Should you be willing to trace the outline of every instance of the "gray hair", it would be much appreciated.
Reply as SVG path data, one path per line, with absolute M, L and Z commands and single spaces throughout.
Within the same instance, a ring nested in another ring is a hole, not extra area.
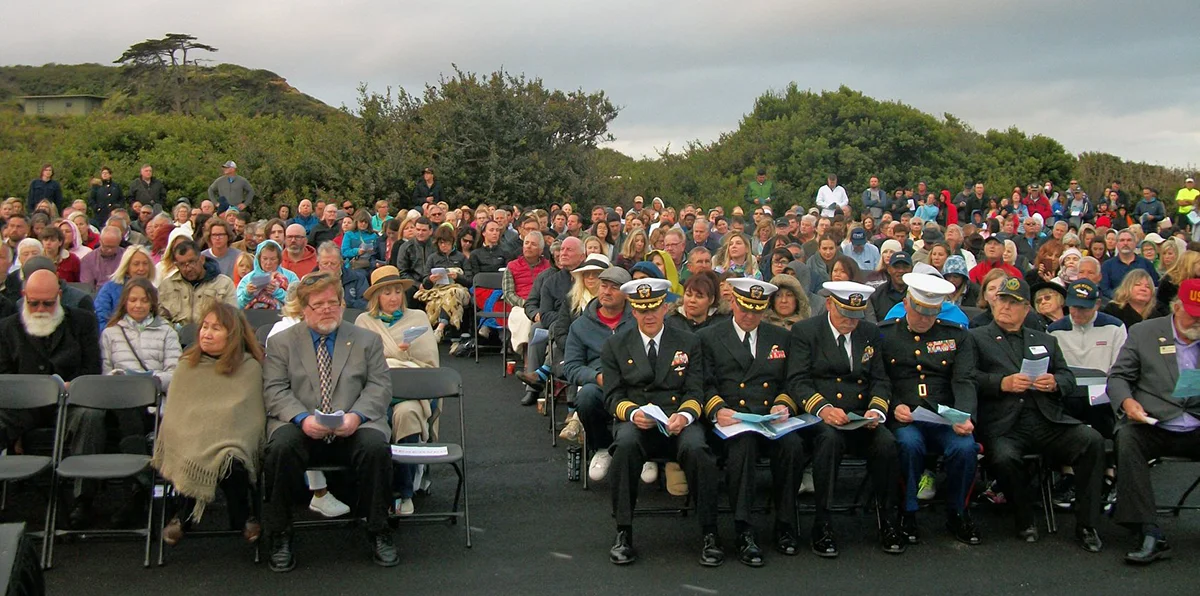
M 539 250 L 545 250 L 545 244 L 544 235 L 539 231 L 534 230 L 527 233 L 526 235 L 526 239 L 531 238 L 535 239 L 538 245 Z
M 341 260 L 341 250 L 333 241 L 325 241 L 319 245 L 316 251 L 318 258 L 322 255 L 327 254 L 334 254 Z
M 817 217 L 810 214 L 807 214 L 801 217 L 801 222 L 816 226 L 815 225 L 817 222 Z
M 1078 268 L 1082 268 L 1085 263 L 1095 265 L 1098 271 L 1101 265 L 1099 260 L 1091 256 L 1086 256 L 1081 259 Z
M 711 256 L 711 252 L 707 248 L 703 246 L 696 246 L 688 253 L 689 259 L 693 259 L 700 255 L 707 255 Z

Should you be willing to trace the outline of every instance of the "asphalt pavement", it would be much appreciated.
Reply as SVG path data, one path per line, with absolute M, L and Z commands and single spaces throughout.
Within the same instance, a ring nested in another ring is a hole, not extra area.
M 167 552 L 167 565 L 142 568 L 142 545 L 128 540 L 89 540 L 62 542 L 56 548 L 55 568 L 45 573 L 50 594 L 165 594 L 180 595 L 313 593 L 330 594 L 517 594 L 524 595 L 793 593 L 797 592 L 877 594 L 1100 594 L 1193 593 L 1196 574 L 1192 565 L 1200 555 L 1200 511 L 1161 520 L 1174 548 L 1174 558 L 1142 570 L 1125 565 L 1121 558 L 1137 538 L 1105 518 L 1099 530 L 1106 544 L 1103 554 L 1089 554 L 1074 544 L 1071 514 L 1059 514 L 1060 532 L 1031 545 L 1016 540 L 1008 513 L 986 505 L 974 509 L 985 543 L 974 548 L 957 543 L 942 530 L 939 508 L 921 512 L 923 543 L 896 557 L 876 548 L 874 515 L 848 514 L 835 518 L 842 556 L 832 560 L 820 559 L 804 549 L 798 557 L 784 557 L 768 549 L 765 567 L 754 569 L 740 565 L 732 553 L 732 519 L 723 513 L 720 524 L 728 554 L 724 566 L 713 569 L 699 567 L 700 532 L 695 517 L 664 516 L 637 518 L 633 537 L 641 559 L 621 569 L 608 563 L 607 552 L 614 534 L 609 485 L 603 481 L 584 491 L 580 483 L 566 481 L 566 445 L 551 448 L 549 422 L 532 408 L 518 405 L 523 386 L 514 377 L 501 378 L 501 357 L 489 353 L 479 361 L 443 357 L 443 363 L 462 372 L 466 395 L 467 453 L 473 547 L 465 549 L 462 525 L 402 525 L 397 532 L 402 564 L 390 570 L 374 566 L 363 529 L 355 527 L 299 529 L 295 542 L 297 566 L 293 573 L 273 574 L 238 537 L 189 537 Z M 1153 472 L 1161 501 L 1173 501 L 1200 472 L 1194 464 L 1169 464 Z M 41 496 L 28 488 L 11 492 L 4 521 L 26 520 L 40 528 Z M 434 471 L 431 494 L 415 501 L 419 513 L 449 506 L 455 474 L 445 467 Z M 638 505 L 673 505 L 680 500 L 650 487 Z M 441 427 L 444 440 L 457 440 L 457 416 L 448 411 Z M 207 511 L 203 527 L 223 524 L 223 505 L 217 502 Z M 769 517 L 758 519 L 760 544 L 769 549 Z M 852 476 L 841 479 L 838 492 L 850 495 L 859 482 Z M 812 517 L 801 517 L 801 539 L 806 546 Z

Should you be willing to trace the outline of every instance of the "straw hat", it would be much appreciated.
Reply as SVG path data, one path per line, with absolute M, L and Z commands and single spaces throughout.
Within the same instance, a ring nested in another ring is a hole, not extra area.
M 387 287 L 395 285 L 400 285 L 406 291 L 414 285 L 413 280 L 400 277 L 400 271 L 394 266 L 387 265 L 377 268 L 371 275 L 371 285 L 363 294 L 367 300 L 371 300 L 376 293 Z

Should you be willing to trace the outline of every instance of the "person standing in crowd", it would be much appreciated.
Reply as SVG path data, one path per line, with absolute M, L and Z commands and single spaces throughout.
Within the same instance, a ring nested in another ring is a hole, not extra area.
M 139 177 L 133 180 L 129 186 L 129 201 L 134 202 L 139 202 L 144 205 L 150 205 L 156 210 L 160 209 L 167 204 L 167 196 L 165 188 L 162 182 L 154 176 L 153 167 L 149 164 L 143 164 L 139 171 Z
M 616 517 L 617 534 L 609 553 L 611 563 L 623 565 L 637 561 L 632 525 L 641 473 L 647 458 L 666 456 L 678 462 L 685 471 L 690 492 L 695 497 L 697 517 L 703 534 L 700 564 L 707 567 L 720 566 L 725 560 L 717 529 L 718 473 L 715 456 L 706 441 L 701 419 L 704 376 L 700 340 L 689 332 L 664 324 L 665 304 L 670 284 L 667 280 L 648 278 L 622 284 L 637 323 L 602 344 L 601 377 L 609 412 L 617 421 L 612 452 L 612 466 L 618 471 L 612 482 L 612 494 Z M 655 405 L 668 416 L 667 422 L 656 421 L 642 408 Z
M 868 188 L 863 191 L 862 198 L 863 207 L 867 215 L 877 220 L 881 218 L 885 212 L 889 211 L 890 203 L 890 199 L 885 191 L 880 186 L 880 182 L 878 176 L 871 176 L 868 183 Z
M 223 172 L 208 188 L 208 199 L 217 205 L 217 212 L 221 213 L 230 207 L 236 207 L 240 211 L 246 211 L 253 201 L 255 194 L 254 188 L 248 180 L 237 174 L 237 165 L 234 161 L 230 160 L 222 164 Z
M 969 515 L 968 496 L 974 481 L 978 449 L 973 435 L 977 398 L 972 376 L 976 361 L 975 346 L 969 333 L 962 327 L 939 318 L 943 303 L 956 290 L 953 284 L 930 274 L 910 273 L 904 276 L 908 289 L 904 302 L 905 315 L 898 318 L 890 318 L 880 323 L 882 363 L 890 380 L 893 405 L 891 425 L 898 447 L 905 495 L 902 507 L 901 531 L 908 544 L 920 543 L 916 520 L 919 489 L 934 479 L 924 474 L 927 454 L 941 452 L 947 476 L 945 486 L 947 528 L 958 541 L 972 546 L 981 543 L 980 533 Z M 933 423 L 914 418 L 916 408 L 923 408 L 937 415 L 942 406 L 953 408 L 966 415 L 966 419 L 950 425 Z
M 792 326 L 788 359 L 788 393 L 805 412 L 819 417 L 825 423 L 812 427 L 812 455 L 816 510 L 810 545 L 815 555 L 825 558 L 837 557 L 839 553 L 830 510 L 837 470 L 847 449 L 866 458 L 880 520 L 879 545 L 886 554 L 903 553 L 906 546 L 896 523 L 897 491 L 900 483 L 897 448 L 894 436 L 882 423 L 886 422 L 890 396 L 888 383 L 878 352 L 879 332 L 875 325 L 865 321 L 873 288 L 862 283 L 830 281 L 822 286 L 830 294 L 826 299 L 826 314 L 813 317 Z
M 356 318 L 355 325 L 378 335 L 382 341 L 384 357 L 389 369 L 408 368 L 438 368 L 440 361 L 437 343 L 429 329 L 429 322 L 421 311 L 411 309 L 406 306 L 406 296 L 414 281 L 402 277 L 394 266 L 383 266 L 371 273 L 372 282 L 366 293 L 368 304 L 367 311 Z M 391 440 L 396 444 L 436 441 L 438 426 L 436 422 L 430 427 L 435 415 L 429 400 L 398 400 L 393 398 L 389 406 L 389 418 L 392 430 Z M 399 494 L 392 508 L 398 515 L 410 515 L 415 512 L 413 498 L 419 464 L 397 464 L 393 472 L 393 484 Z M 405 341 L 405 333 L 414 329 L 425 329 L 423 333 L 410 342 Z
M 183 539 L 186 527 L 200 520 L 208 505 L 214 501 L 218 487 L 224 492 L 229 529 L 241 531 L 245 541 L 255 543 L 261 535 L 261 523 L 254 517 L 250 487 L 256 483 L 261 466 L 261 449 L 267 420 L 263 399 L 262 352 L 253 332 L 239 311 L 227 304 L 212 303 L 203 314 L 195 343 L 183 354 L 167 391 L 166 401 L 171 404 L 169 413 L 164 412 L 151 465 L 172 485 L 175 495 L 166 506 L 172 512 L 163 532 L 163 541 L 173 547 Z
M 832 173 L 827 176 L 827 183 L 818 190 L 815 201 L 817 206 L 820 210 L 820 216 L 832 218 L 836 213 L 840 213 L 844 207 L 849 205 L 848 197 L 844 188 L 837 183 L 837 175 Z
M 121 247 L 122 231 L 118 227 L 109 225 L 100 232 L 100 241 L 97 248 L 80 260 L 80 282 L 90 284 L 97 289 L 108 281 L 119 265 L 125 249 Z
M 92 181 L 89 192 L 88 205 L 93 213 L 93 221 L 99 224 L 107 221 L 113 209 L 125 206 L 124 198 L 121 187 L 118 183 L 113 180 L 112 171 L 107 165 L 100 169 L 99 178 Z
M 1100 552 L 1102 544 L 1096 528 L 1101 508 L 1100 497 L 1104 456 L 1103 438 L 1097 431 L 1066 415 L 1063 405 L 1064 397 L 1075 390 L 1075 376 L 1067 365 L 1057 341 L 1047 333 L 1022 326 L 1030 310 L 1029 286 L 1021 277 L 1007 278 L 998 292 L 993 310 L 994 322 L 971 331 L 978 349 L 978 363 L 974 376 L 980 399 L 978 416 L 981 442 L 995 476 L 1006 488 L 1006 494 L 1016 510 L 1017 537 L 1026 542 L 1038 542 L 1039 531 L 1033 515 L 1033 499 L 1023 456 L 1032 453 L 1045 454 L 1072 466 L 1076 473 L 1078 490 L 1073 508 L 1076 518 L 1075 539 L 1088 552 Z M 1044 361 L 1048 371 L 1032 378 L 1021 372 L 1026 361 Z
M 745 200 L 748 202 L 758 206 L 763 206 L 770 205 L 774 194 L 774 181 L 767 181 L 767 173 L 765 168 L 758 168 L 755 180 L 747 185 L 745 192 Z
M 1102 295 L 1109 299 L 1113 298 L 1116 290 L 1129 272 L 1135 269 L 1145 270 L 1150 276 L 1153 285 L 1158 285 L 1159 276 L 1152 263 L 1140 255 L 1136 254 L 1137 239 L 1130 230 L 1122 230 L 1117 235 L 1116 258 L 1110 258 L 1104 261 L 1101 266 L 1102 281 L 1099 285 Z
M 733 316 L 698 333 L 704 358 L 704 414 L 718 429 L 738 423 L 735 412 L 778 416 L 779 423 L 800 413 L 799 406 L 787 393 L 788 330 L 761 321 L 777 286 L 752 278 L 736 278 L 728 280 L 734 291 Z M 764 565 L 763 551 L 757 544 L 751 517 L 757 464 L 761 453 L 770 459 L 773 502 L 775 506 L 774 543 L 777 552 L 794 557 L 799 551 L 795 518 L 795 501 L 804 459 L 804 440 L 794 431 L 772 439 L 748 432 L 725 438 L 729 497 L 734 513 L 736 540 L 735 548 L 740 562 L 751 567 Z
M 58 181 L 53 179 L 54 169 L 51 164 L 45 163 L 41 168 L 39 177 L 31 182 L 27 196 L 26 204 L 28 213 L 34 212 L 43 200 L 49 201 L 56 209 L 62 210 L 64 200 L 61 186 Z
M 434 169 L 427 167 L 423 169 L 421 178 L 417 182 L 413 194 L 413 204 L 419 210 L 423 205 L 431 203 L 437 203 L 443 201 L 443 191 L 441 183 L 436 180 Z
M 95 317 L 89 311 L 62 305 L 60 281 L 52 271 L 38 270 L 27 275 L 22 293 L 24 299 L 19 312 L 0 321 L 0 374 L 56 375 L 68 385 L 78 376 L 101 374 L 101 349 Z M 81 455 L 103 453 L 107 435 L 104 410 L 69 406 L 66 420 L 70 454 Z M 0 444 L 11 445 L 31 429 L 54 425 L 55 408 L 0 410 Z M 76 529 L 89 525 L 92 515 L 92 505 L 96 487 L 94 481 L 76 482 L 73 504 L 69 514 L 69 524 Z
M 1200 331 L 1200 279 L 1188 279 L 1181 283 L 1178 296 L 1171 304 L 1171 314 L 1133 327 L 1110 372 L 1106 390 L 1117 416 L 1116 449 L 1120 472 L 1117 478 L 1117 490 L 1120 497 L 1115 516 L 1116 522 L 1140 534 L 1140 541 L 1136 549 L 1125 554 L 1125 561 L 1144 566 L 1165 557 L 1170 550 L 1170 546 L 1158 525 L 1150 462 L 1165 456 L 1200 457 L 1200 406 L 1195 399 L 1180 399 L 1174 395 L 1180 374 L 1196 368 Z
M 173 262 L 177 269 L 161 281 L 159 286 L 161 315 L 173 325 L 201 324 L 200 316 L 209 310 L 212 303 L 219 302 L 236 306 L 237 302 L 235 287 L 229 277 L 222 274 L 215 260 L 204 257 L 196 244 L 190 240 L 184 239 L 176 243 L 172 250 Z
M 1141 225 L 1144 231 L 1148 232 L 1152 232 L 1158 229 L 1158 223 L 1167 217 L 1166 210 L 1163 204 L 1158 198 L 1156 189 L 1149 187 L 1142 188 L 1142 198 L 1134 208 L 1132 215 L 1135 221 Z

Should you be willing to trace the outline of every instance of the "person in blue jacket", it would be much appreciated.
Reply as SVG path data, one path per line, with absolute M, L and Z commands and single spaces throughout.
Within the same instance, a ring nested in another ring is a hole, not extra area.
M 298 281 L 298 277 L 292 272 L 282 267 L 282 248 L 274 240 L 265 240 L 258 245 L 256 252 L 253 271 L 243 277 L 238 285 L 236 293 L 239 307 L 245 309 L 281 309 L 286 299 L 287 288 Z

